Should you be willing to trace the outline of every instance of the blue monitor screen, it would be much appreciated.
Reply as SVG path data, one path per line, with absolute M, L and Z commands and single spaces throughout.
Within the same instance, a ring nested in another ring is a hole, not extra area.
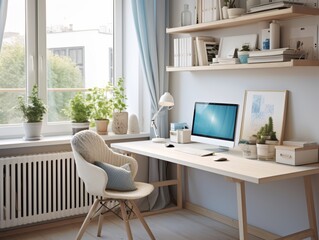
M 225 140 L 234 141 L 237 116 L 238 104 L 210 103 L 206 103 L 196 102 L 195 105 L 193 118 L 192 135 L 204 137 L 215 138 Z

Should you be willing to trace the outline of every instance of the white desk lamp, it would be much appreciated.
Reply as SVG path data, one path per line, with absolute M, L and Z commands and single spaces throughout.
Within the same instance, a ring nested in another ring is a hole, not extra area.
M 167 107 L 169 111 L 170 110 L 173 108 L 174 104 L 174 100 L 171 94 L 167 92 L 165 92 L 160 98 L 159 103 L 160 107 L 159 109 L 154 115 L 151 121 L 151 127 L 153 128 L 155 136 L 156 137 L 151 140 L 156 143 L 160 143 L 165 142 L 165 140 L 164 138 L 160 138 L 159 134 L 157 132 L 157 127 L 155 121 L 158 115 L 164 107 Z

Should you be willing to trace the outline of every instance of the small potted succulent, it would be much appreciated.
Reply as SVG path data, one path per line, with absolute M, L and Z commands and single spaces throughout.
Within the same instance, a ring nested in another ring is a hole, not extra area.
M 89 123 L 90 125 L 89 119 L 91 112 L 91 107 L 87 102 L 85 97 L 83 93 L 79 92 L 70 100 L 68 108 L 62 110 L 72 121 L 72 130 L 73 134 L 74 134 L 82 130 L 90 129 L 89 128 Z
M 249 52 L 250 51 L 251 51 L 249 44 L 244 44 L 243 43 L 242 48 L 241 50 L 236 53 L 238 53 L 238 57 L 240 61 L 240 63 L 242 63 L 243 64 L 248 62 Z
M 115 86 L 113 86 L 113 94 L 112 98 L 113 106 L 113 114 L 112 131 L 116 134 L 126 134 L 128 129 L 128 112 L 124 110 L 128 109 L 127 108 L 127 105 L 125 101 L 127 100 L 126 94 L 125 93 L 124 80 L 123 78 L 119 78 Z
M 108 92 L 110 91 L 111 87 L 109 84 L 108 86 L 104 88 L 100 88 L 94 87 L 96 88 L 89 89 L 89 91 L 86 98 L 91 110 L 91 114 L 90 117 L 93 122 L 94 119 L 97 133 L 101 135 L 105 135 L 108 134 L 108 126 L 109 122 L 112 117 L 113 109 L 113 100 L 108 98 Z
M 43 101 L 38 96 L 38 89 L 37 85 L 33 85 L 32 92 L 28 99 L 27 103 L 25 100 L 22 96 L 18 97 L 18 104 L 17 109 L 22 112 L 25 122 L 23 123 L 25 132 L 25 136 L 24 139 L 27 140 L 37 140 L 41 139 L 41 135 L 42 123 L 43 117 L 47 110 L 45 105 Z
M 276 133 L 273 129 L 273 121 L 272 117 L 269 117 L 268 122 L 263 126 L 260 129 L 256 134 L 257 138 L 257 151 L 258 159 L 267 160 L 273 160 L 275 157 L 275 145 L 278 145 L 279 140 L 278 142 L 276 135 Z

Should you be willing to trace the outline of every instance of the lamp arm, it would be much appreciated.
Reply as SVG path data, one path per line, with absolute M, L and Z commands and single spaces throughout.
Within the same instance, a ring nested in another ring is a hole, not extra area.
M 151 121 L 151 127 L 152 127 L 156 138 L 160 137 L 159 136 L 157 132 L 157 126 L 155 122 L 156 119 L 158 115 L 164 107 L 165 106 L 161 106 L 159 109 L 154 115 Z

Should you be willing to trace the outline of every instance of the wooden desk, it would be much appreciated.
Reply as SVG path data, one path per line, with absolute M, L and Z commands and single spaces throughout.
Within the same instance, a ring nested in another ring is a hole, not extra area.
M 318 236 L 316 218 L 314 206 L 313 193 L 311 179 L 311 175 L 319 174 L 319 164 L 315 164 L 300 166 L 299 167 L 279 164 L 271 161 L 267 161 L 249 160 L 242 157 L 240 151 L 233 150 L 223 153 L 216 153 L 215 156 L 204 157 L 200 157 L 176 151 L 176 148 L 185 146 L 199 148 L 205 148 L 205 145 L 195 143 L 183 145 L 175 144 L 175 148 L 166 148 L 164 144 L 154 143 L 150 141 L 135 141 L 137 142 L 116 143 L 111 145 L 112 148 L 132 153 L 146 156 L 177 164 L 177 179 L 175 183 L 177 186 L 177 204 L 180 209 L 182 206 L 182 191 L 181 180 L 182 166 L 194 168 L 224 176 L 228 180 L 232 181 L 236 184 L 239 230 L 239 236 L 241 240 L 248 240 L 246 205 L 245 182 L 249 182 L 258 184 L 294 178 L 299 177 L 303 177 L 304 181 L 305 193 L 308 213 L 309 229 L 304 230 L 279 239 L 300 239 L 310 237 L 314 240 L 318 240 Z M 229 161 L 219 162 L 213 161 L 220 157 L 226 157 Z M 167 181 L 167 185 L 172 185 L 172 181 Z M 164 186 L 164 184 L 156 184 L 156 186 Z

